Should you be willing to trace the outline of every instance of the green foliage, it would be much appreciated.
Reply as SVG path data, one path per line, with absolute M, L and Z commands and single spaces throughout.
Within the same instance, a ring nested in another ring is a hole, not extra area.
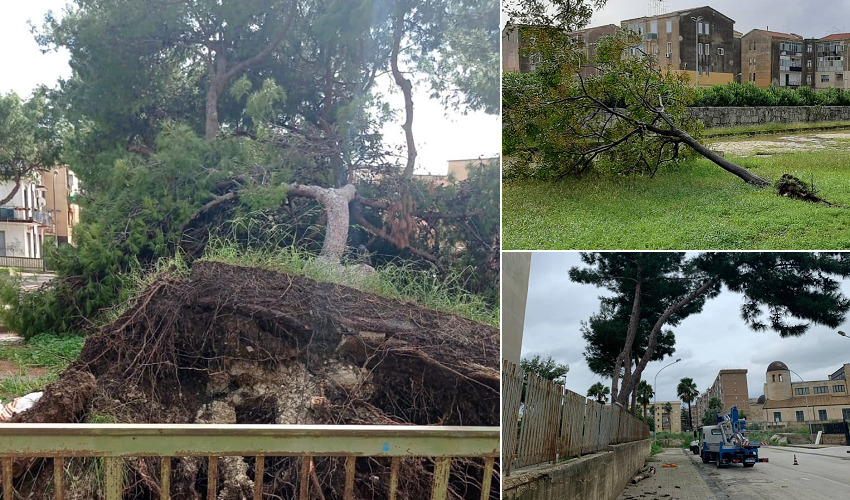
M 600 382 L 596 382 L 589 388 L 586 395 L 593 398 L 597 401 L 601 403 L 607 402 L 608 396 L 611 393 L 610 388 L 604 385 Z
M 596 48 L 596 74 L 579 78 L 583 48 L 575 43 L 558 46 L 559 57 L 544 56 L 542 65 L 534 74 L 503 74 L 503 156 L 512 158 L 505 173 L 506 179 L 531 177 L 546 180 L 554 180 L 596 169 L 621 174 L 655 174 L 662 163 L 680 160 L 679 130 L 697 138 L 702 125 L 686 113 L 684 108 L 693 100 L 694 90 L 680 73 L 655 69 L 652 56 L 623 57 L 623 53 L 640 42 L 635 34 L 621 32 L 601 39 Z
M 23 396 L 30 393 L 43 390 L 48 385 L 58 379 L 58 373 L 49 373 L 49 374 L 37 377 L 31 377 L 23 375 L 15 375 L 3 378 L 0 378 L 0 399 L 6 402 L 12 399 Z
M 713 107 L 728 106 L 737 107 L 760 106 L 850 106 L 850 91 L 839 88 L 832 88 L 818 91 L 806 86 L 802 86 L 795 89 L 770 86 L 766 88 L 757 87 L 752 81 L 743 83 L 733 83 L 697 88 L 694 100 L 689 106 L 700 106 Z
M 50 334 L 39 334 L 29 339 L 24 346 L 0 350 L 0 359 L 12 361 L 23 367 L 45 367 L 57 371 L 78 358 L 85 340 L 82 336 L 58 336 Z
M 716 424 L 717 420 L 717 413 L 723 411 L 722 402 L 719 398 L 713 397 L 709 400 L 708 409 L 706 410 L 702 419 L 702 425 L 712 425 Z
M 653 456 L 663 451 L 663 446 L 659 443 L 655 442 L 651 442 L 651 451 L 650 456 Z
M 850 228 L 845 222 L 846 209 L 790 200 L 778 196 L 770 190 L 754 190 L 732 178 L 707 160 L 699 159 L 661 170 L 654 178 L 630 178 L 608 173 L 575 179 L 569 178 L 557 184 L 537 181 L 510 181 L 503 185 L 503 248 L 511 250 L 530 249 L 682 249 L 705 248 L 734 250 L 749 249 L 844 249 L 850 247 Z M 767 178 L 778 178 L 786 172 L 806 180 L 814 175 L 819 195 L 835 204 L 850 205 L 850 177 L 847 166 L 850 162 L 850 150 L 830 150 L 777 155 L 767 158 L 732 158 L 737 162 Z
M 23 101 L 14 93 L 0 96 L 0 180 L 18 180 L 42 166 L 50 166 L 57 160 L 62 148 L 61 138 L 59 133 L 64 125 L 58 112 L 47 100 L 45 89 L 38 89 L 28 101 Z
M 699 394 L 699 392 L 693 379 L 689 377 L 686 377 L 681 379 L 677 387 L 677 396 L 684 402 L 688 404 L 688 419 L 689 427 L 693 429 L 691 406 L 694 400 Z
M 520 360 L 520 367 L 527 373 L 534 373 L 547 380 L 555 381 L 568 373 L 570 367 L 566 364 L 559 364 L 550 356 L 544 359 L 538 354 L 529 358 L 525 357 Z
M 585 26 L 589 22 L 595 8 L 600 9 L 606 4 L 608 0 L 505 0 L 502 6 L 508 15 L 511 23 L 541 26 L 551 26 L 566 32 L 572 31 Z

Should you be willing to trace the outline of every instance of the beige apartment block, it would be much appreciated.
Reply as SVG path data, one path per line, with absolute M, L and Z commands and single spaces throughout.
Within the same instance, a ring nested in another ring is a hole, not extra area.
M 655 423 L 655 429 L 659 432 L 682 433 L 682 428 L 681 424 L 682 414 L 681 401 L 661 401 L 647 405 L 647 409 L 650 413 L 653 407 L 657 407 L 654 415 Z M 668 402 L 671 406 L 671 410 L 669 413 L 664 409 Z
M 48 224 L 45 230 L 45 235 L 49 237 L 57 237 L 59 243 L 74 244 L 73 229 L 80 221 L 80 206 L 75 202 L 75 198 L 80 194 L 79 180 L 74 173 L 64 166 L 60 166 L 52 169 L 40 171 L 45 191 L 44 198 L 47 211 L 50 215 Z

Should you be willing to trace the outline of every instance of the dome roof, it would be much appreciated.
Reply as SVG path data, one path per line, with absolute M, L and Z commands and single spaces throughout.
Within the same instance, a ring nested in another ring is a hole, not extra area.
M 766 400 L 764 395 L 762 395 L 758 398 L 757 403 L 758 404 L 764 404 Z
M 766 372 L 782 370 L 788 371 L 789 370 L 787 366 L 783 362 L 779 361 L 773 361 L 768 367 Z

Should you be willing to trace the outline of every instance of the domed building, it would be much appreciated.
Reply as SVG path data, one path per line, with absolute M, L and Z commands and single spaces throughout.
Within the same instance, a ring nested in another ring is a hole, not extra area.
M 768 426 L 781 427 L 804 422 L 850 420 L 850 397 L 847 387 L 847 381 L 850 377 L 850 364 L 846 364 L 828 376 L 826 380 L 803 382 L 798 375 L 792 374 L 798 381 L 793 381 L 791 369 L 782 361 L 774 361 L 768 365 L 765 376 L 763 414 Z

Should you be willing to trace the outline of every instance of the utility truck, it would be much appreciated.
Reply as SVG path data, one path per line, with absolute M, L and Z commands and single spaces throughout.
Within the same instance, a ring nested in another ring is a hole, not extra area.
M 747 437 L 746 420 L 739 418 L 737 406 L 732 406 L 729 410 L 718 412 L 716 425 L 705 426 L 701 428 L 700 453 L 703 463 L 715 463 L 718 468 L 724 465 L 741 463 L 745 467 L 752 467 L 758 462 L 767 462 L 767 459 L 759 459 L 758 454 L 759 445 L 750 443 Z

